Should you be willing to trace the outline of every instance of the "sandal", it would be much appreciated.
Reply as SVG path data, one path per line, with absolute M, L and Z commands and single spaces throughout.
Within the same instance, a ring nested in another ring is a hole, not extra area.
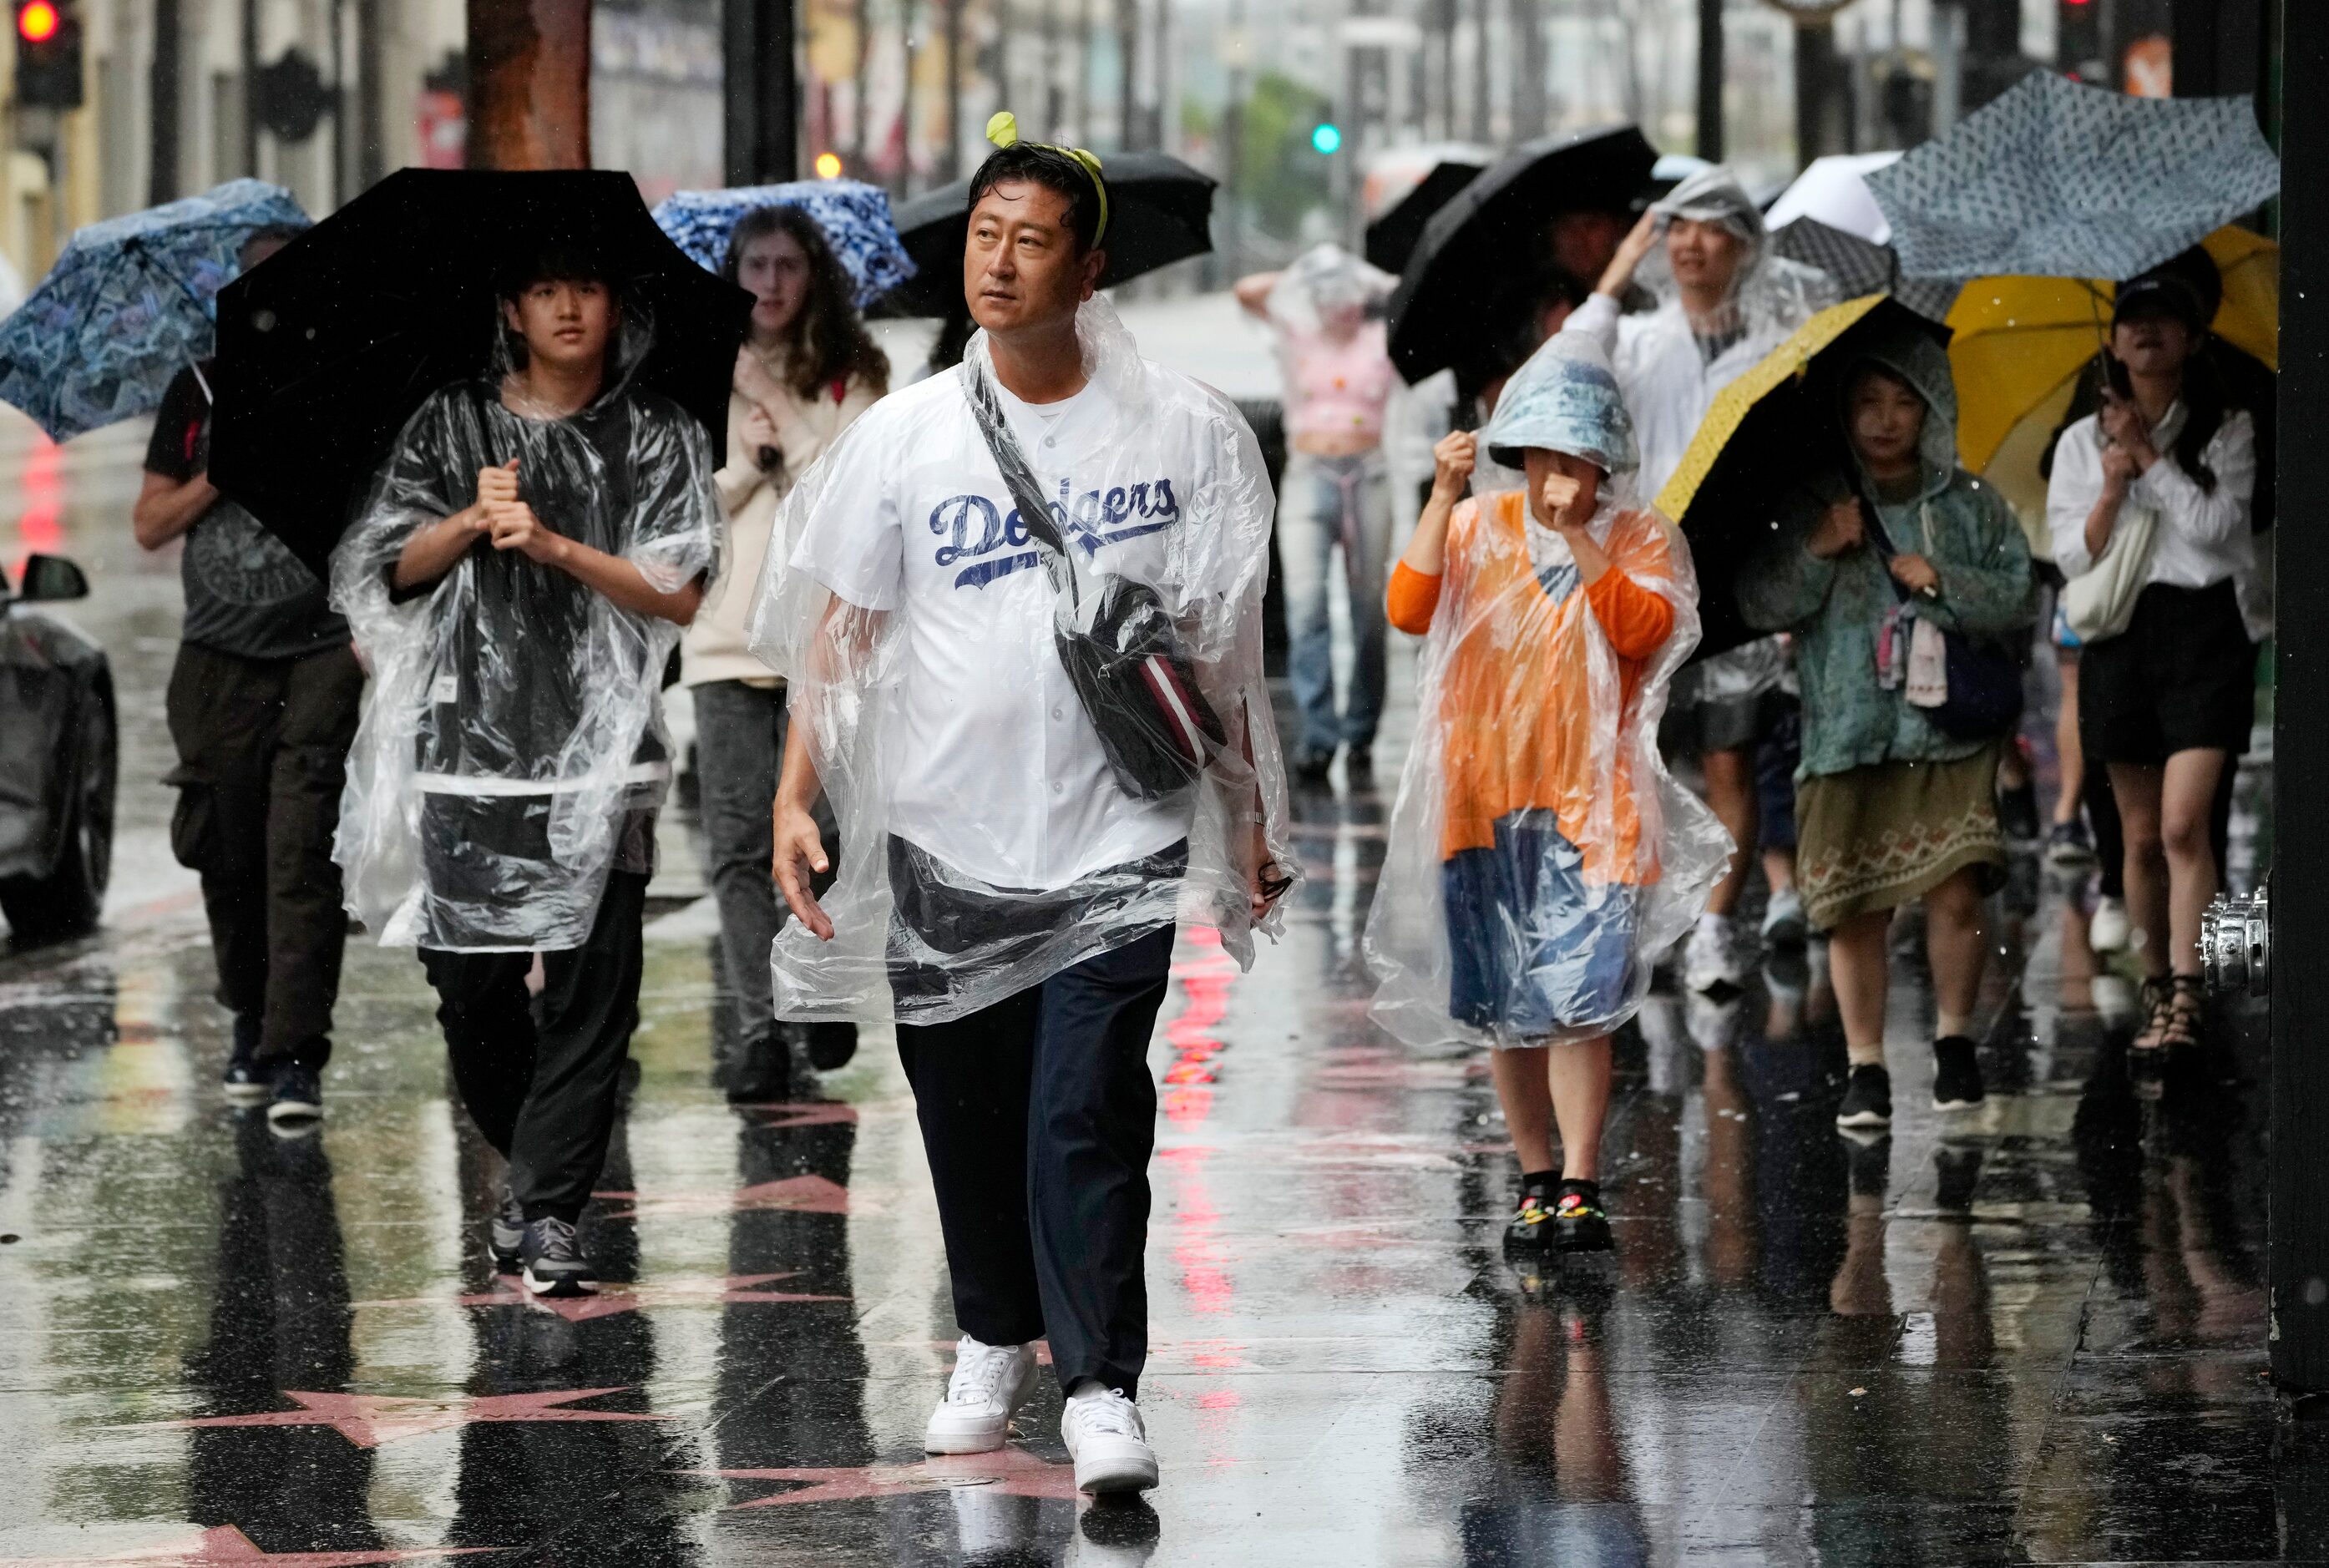
M 2146 978 L 2143 986 L 2144 1025 L 2130 1041 L 2130 1048 L 2139 1052 L 2160 1052 L 2198 1046 L 2205 1022 L 2204 983 L 2199 976 L 2173 975 Z
M 2146 976 L 2142 983 L 2138 1004 L 2144 1021 L 2128 1043 L 2130 1050 L 2145 1054 L 2161 1051 L 2166 1047 L 2168 1032 L 2173 1022 L 2175 992 L 2173 976 Z

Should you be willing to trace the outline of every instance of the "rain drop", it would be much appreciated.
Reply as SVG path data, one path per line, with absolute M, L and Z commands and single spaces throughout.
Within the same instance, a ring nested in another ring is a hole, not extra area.
M 275 313 L 267 309 L 260 309 L 252 314 L 251 320 L 254 329 L 262 333 L 271 332 L 276 324 L 278 319 Z
M 2318 1307 L 2329 1299 L 2329 1282 L 2316 1276 L 2307 1281 L 2304 1288 L 2304 1300 L 2306 1306 Z

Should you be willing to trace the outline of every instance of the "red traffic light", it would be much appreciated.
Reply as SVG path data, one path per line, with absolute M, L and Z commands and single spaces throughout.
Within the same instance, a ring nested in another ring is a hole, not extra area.
M 50 0 L 30 0 L 19 6 L 16 18 L 17 32 L 22 40 L 33 43 L 46 43 L 58 33 L 61 21 L 58 6 Z

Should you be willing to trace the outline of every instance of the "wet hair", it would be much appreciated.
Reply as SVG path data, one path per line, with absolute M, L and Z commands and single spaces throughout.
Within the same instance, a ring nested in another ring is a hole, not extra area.
M 1097 242 L 1099 219 L 1098 176 L 1058 148 L 1023 141 L 989 154 L 971 180 L 967 205 L 973 211 L 986 193 L 1000 183 L 1026 181 L 1055 192 L 1067 201 L 1066 221 L 1079 258 L 1090 252 Z
M 1883 380 L 1916 397 L 1921 407 L 1925 402 L 1924 395 L 1907 376 L 1889 364 L 1873 358 L 1863 358 L 1855 361 L 1847 371 L 1843 381 L 1843 396 L 1847 411 L 1856 400 L 1862 386 L 1872 378 Z
M 603 260 L 590 248 L 567 241 L 552 240 L 521 254 L 502 268 L 495 290 L 500 300 L 514 305 L 529 289 L 541 283 L 597 284 L 606 288 L 619 315 L 623 304 L 621 292 Z M 501 319 L 500 326 L 508 361 L 514 369 L 523 370 L 528 365 L 528 352 L 523 333 Z M 607 350 L 608 361 L 611 370 L 618 352 L 618 333 L 610 332 Z
M 815 399 L 833 384 L 856 379 L 865 381 L 878 396 L 888 390 L 889 361 L 863 323 L 853 305 L 853 286 L 816 222 L 797 206 L 776 205 L 755 208 L 740 219 L 731 233 L 720 272 L 731 283 L 739 282 L 745 250 L 755 240 L 783 233 L 797 242 L 807 262 L 808 284 L 800 309 L 783 334 L 791 391 L 804 399 Z

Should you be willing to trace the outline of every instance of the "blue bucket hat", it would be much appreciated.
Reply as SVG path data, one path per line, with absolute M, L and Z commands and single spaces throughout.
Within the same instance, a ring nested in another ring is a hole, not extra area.
M 1610 474 L 1636 470 L 1640 463 L 1631 420 L 1606 353 L 1597 338 L 1565 329 L 1546 341 L 1508 380 L 1485 434 L 1485 442 L 1495 462 L 1515 469 L 1523 465 L 1522 450 L 1534 446 L 1587 459 Z

